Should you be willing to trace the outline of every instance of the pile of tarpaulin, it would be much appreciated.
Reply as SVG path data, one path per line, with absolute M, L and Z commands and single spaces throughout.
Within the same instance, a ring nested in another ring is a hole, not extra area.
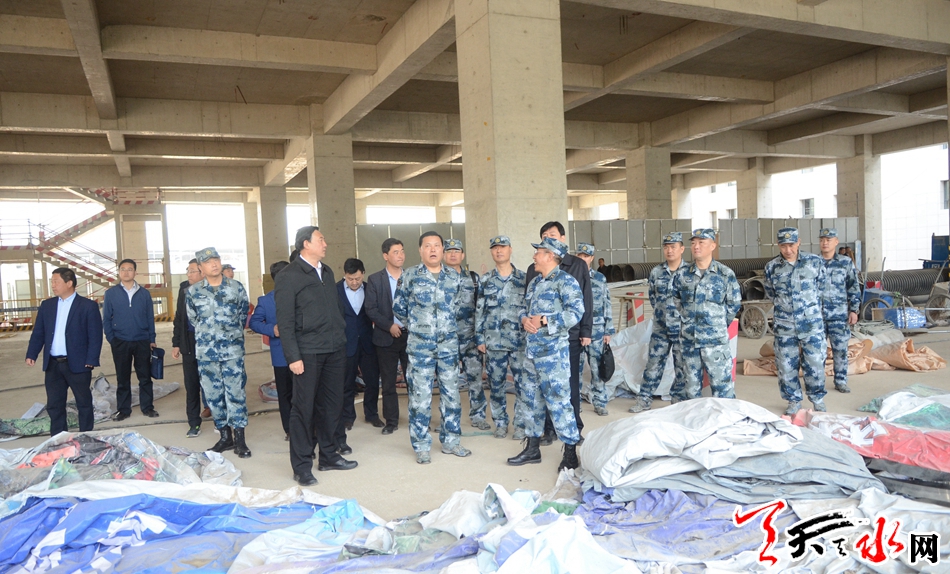
M 96 481 L 72 483 L 56 490 L 35 490 L 0 521 L 0 571 L 176 571 L 186 569 L 225 572 L 503 572 L 664 573 L 735 572 L 945 572 L 950 555 L 950 509 L 889 494 L 884 485 L 867 471 L 860 455 L 846 445 L 743 401 L 708 398 L 689 401 L 617 421 L 591 432 L 580 449 L 582 468 L 576 477 L 566 470 L 547 494 L 490 484 L 481 492 L 458 491 L 433 511 L 387 522 L 352 501 L 327 498 L 297 487 L 280 492 L 204 483 L 178 484 L 132 480 L 113 481 L 108 489 Z

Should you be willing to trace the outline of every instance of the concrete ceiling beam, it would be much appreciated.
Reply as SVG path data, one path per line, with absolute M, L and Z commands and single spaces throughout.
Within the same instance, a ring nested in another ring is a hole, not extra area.
M 326 100 L 322 131 L 327 134 L 341 134 L 348 131 L 365 116 L 414 76 L 455 41 L 456 36 L 453 0 L 417 0 L 382 38 L 376 47 L 377 70 L 374 74 L 348 77 Z
M 699 171 L 723 171 L 730 172 L 745 171 L 749 169 L 749 158 L 743 158 L 727 157 L 711 160 L 711 161 L 675 168 L 680 173 Z
M 118 25 L 105 27 L 101 32 L 102 54 L 107 59 L 179 63 L 284 70 L 349 74 L 370 74 L 376 71 L 376 48 L 371 45 L 310 39 L 270 36 L 243 33 L 132 25 Z
M 102 54 L 99 23 L 94 0 L 62 0 L 62 7 L 90 89 L 100 118 L 111 121 L 118 117 L 116 98 L 108 67 Z
M 392 171 L 393 179 L 396 183 L 401 183 L 438 167 L 454 161 L 462 156 L 462 149 L 460 145 L 443 145 L 436 149 L 436 161 L 430 162 L 404 165 L 397 168 Z
M 829 135 L 769 146 L 767 139 L 768 135 L 766 131 L 743 130 L 739 129 L 723 132 L 671 146 L 671 151 L 675 153 L 706 154 L 721 154 L 726 155 L 739 154 L 749 156 L 789 156 L 839 158 L 854 157 L 854 137 L 849 136 Z
M 626 151 L 590 149 L 568 149 L 566 152 L 566 173 L 569 174 L 580 172 L 599 167 L 625 159 L 626 155 Z
M 626 169 L 621 170 L 615 170 L 608 172 L 596 174 L 598 185 L 605 185 L 614 184 L 622 181 L 626 181 L 627 177 Z
M 629 84 L 647 76 L 664 70 L 728 43 L 751 32 L 753 30 L 736 26 L 706 22 L 693 22 L 611 62 L 604 66 L 604 84 L 602 88 L 583 93 L 565 93 L 565 111 L 571 110 L 600 97 L 624 88 Z
M 943 120 L 875 134 L 872 137 L 872 152 L 876 155 L 889 153 L 927 146 L 946 144 L 948 140 L 948 122 Z
M 671 158 L 671 168 L 686 168 L 703 164 L 724 158 L 729 157 L 727 154 L 674 154 Z
M 944 119 L 947 115 L 947 89 L 944 87 L 910 95 L 908 108 L 910 113 L 917 114 L 927 115 L 939 113 Z
M 944 0 L 904 0 L 897 2 L 882 0 L 837 0 L 814 6 L 805 5 L 795 0 L 772 0 L 762 1 L 734 0 L 586 0 L 578 0 L 579 3 L 618 9 L 630 12 L 634 11 L 766 30 L 834 39 L 844 41 L 946 54 L 950 54 L 950 4 Z
M 284 186 L 300 173 L 307 167 L 307 138 L 296 137 L 289 139 L 285 145 L 284 156 L 280 159 L 270 161 L 263 167 L 264 186 Z
M 857 113 L 837 113 L 832 115 L 779 128 L 768 130 L 767 141 L 769 145 L 777 145 L 783 143 L 797 141 L 834 133 L 840 130 L 862 126 L 886 119 L 892 116 Z
M 112 151 L 106 138 L 95 136 L 83 136 L 61 137 L 53 135 L 18 134 L 0 133 L 0 154 L 53 155 L 75 156 L 80 155 L 110 155 Z
M 56 18 L 45 18 L 0 14 L 0 52 L 26 54 L 46 56 L 77 57 L 78 53 L 68 24 L 65 20 Z
M 772 175 L 791 171 L 795 171 L 817 167 L 835 162 L 832 160 L 817 158 L 787 157 L 767 157 L 764 161 L 764 170 L 765 174 Z
M 584 174 L 576 173 L 567 175 L 567 187 L 568 193 L 592 193 L 609 192 L 626 193 L 626 184 L 617 185 L 617 182 L 607 183 L 601 183 L 599 176 L 603 174 Z
M 680 73 L 661 72 L 630 83 L 615 93 L 624 95 L 655 96 L 694 100 L 745 103 L 766 103 L 774 101 L 774 82 L 766 81 Z
M 775 82 L 775 102 L 763 105 L 714 103 L 669 116 L 651 123 L 652 145 L 656 146 L 679 143 L 725 131 L 746 127 L 761 121 L 777 118 L 929 75 L 946 71 L 947 57 L 889 48 L 878 48 Z
M 896 116 L 910 113 L 909 96 L 882 92 L 870 92 L 820 105 L 817 109 L 864 114 L 874 114 Z
M 354 163 L 373 164 L 411 164 L 436 162 L 436 154 L 434 149 L 418 147 L 400 147 L 365 145 L 353 144 L 353 157 Z
M 127 177 L 120 176 L 114 166 L 108 165 L 10 165 L 0 164 L 0 188 L 13 189 L 40 189 L 54 187 L 150 187 L 175 188 L 256 187 L 262 185 L 262 169 L 257 167 L 183 167 L 137 166 L 134 175 Z
M 462 173 L 458 171 L 429 171 L 405 182 L 398 182 L 393 179 L 391 171 L 381 170 L 354 170 L 354 184 L 356 189 L 401 190 L 430 190 L 463 192 Z

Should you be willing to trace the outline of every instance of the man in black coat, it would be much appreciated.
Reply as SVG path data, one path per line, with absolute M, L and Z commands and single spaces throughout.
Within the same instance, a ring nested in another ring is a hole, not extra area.
M 318 470 L 347 470 L 357 467 L 357 462 L 345 460 L 339 453 L 334 435 L 343 408 L 343 382 L 346 359 L 346 339 L 343 309 L 331 268 L 322 264 L 327 245 L 322 233 L 315 226 L 306 226 L 297 231 L 295 242 L 299 257 L 277 274 L 274 291 L 278 325 L 285 357 L 294 379 L 290 426 L 290 457 L 295 479 L 302 487 L 318 483 L 311 472 L 315 449 L 312 431 L 315 427 L 319 451 Z
M 189 429 L 186 434 L 186 438 L 195 438 L 201 434 L 201 389 L 195 345 L 195 331 L 187 317 L 186 300 L 187 289 L 203 277 L 196 258 L 188 262 L 187 279 L 180 284 L 173 326 L 172 347 L 172 355 L 174 359 L 182 358 L 182 364 L 184 384 L 186 394 L 186 413 Z

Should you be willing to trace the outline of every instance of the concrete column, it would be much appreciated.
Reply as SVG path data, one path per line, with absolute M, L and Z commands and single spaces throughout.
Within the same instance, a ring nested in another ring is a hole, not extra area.
M 881 271 L 883 252 L 883 230 L 881 164 L 880 156 L 871 155 L 871 135 L 855 136 L 855 157 L 837 161 L 837 187 L 838 217 L 858 217 L 858 234 L 863 246 L 863 260 L 866 264 L 864 271 Z
M 41 276 L 42 296 L 44 299 L 50 297 L 50 291 L 48 271 L 48 263 L 41 261 Z
M 642 147 L 631 151 L 626 155 L 627 189 L 627 219 L 670 219 L 673 212 L 671 189 L 672 191 L 670 152 L 668 148 Z
M 173 318 L 176 310 L 177 295 L 178 289 L 172 284 L 171 271 L 169 240 L 166 205 L 163 203 L 161 207 L 161 220 L 163 256 L 163 278 L 162 282 L 164 287 L 160 292 L 152 291 L 152 297 L 164 297 L 164 313 Z
M 313 222 L 320 227 L 328 244 L 327 254 L 325 261 L 333 270 L 336 277 L 342 277 L 343 262 L 348 258 L 356 256 L 356 237 L 355 233 L 356 219 L 355 192 L 353 164 L 352 139 L 350 135 L 327 136 L 314 134 L 307 144 L 307 166 L 309 197 Z
M 367 216 L 366 212 L 367 208 L 367 199 L 357 199 L 355 209 L 356 207 L 356 219 L 358 225 L 367 225 Z
M 565 171 L 565 148 L 559 2 L 555 0 L 466 0 L 455 3 L 466 225 L 467 260 L 473 269 L 492 265 L 487 241 L 496 234 L 506 234 L 512 239 L 515 265 L 523 269 L 529 265 L 533 251 L 529 243 L 538 241 L 541 224 L 556 219 L 566 224 L 568 212 Z
M 771 175 L 765 173 L 764 167 L 765 161 L 762 156 L 749 160 L 749 169 L 740 173 L 737 179 L 737 217 L 741 219 L 773 218 L 773 207 Z
M 116 260 L 131 259 L 137 263 L 136 281 L 141 284 L 150 284 L 149 275 L 148 254 L 146 232 L 146 219 L 132 214 L 122 214 L 116 213 L 117 251 Z
M 287 203 L 286 189 L 282 187 L 260 187 L 259 192 L 260 225 L 262 248 L 262 269 L 264 274 L 268 273 L 270 265 L 276 262 L 288 259 L 291 249 L 288 244 Z
M 263 296 L 262 275 L 262 249 L 261 245 L 260 210 L 258 202 L 251 199 L 257 199 L 256 193 L 249 193 L 248 201 L 244 201 L 245 237 L 246 241 L 247 279 L 246 288 L 251 302 L 256 302 L 257 297 Z
M 685 186 L 685 178 L 683 174 L 675 174 L 671 176 L 671 208 L 673 219 L 679 218 L 679 214 L 683 208 L 684 201 L 688 201 L 689 191 Z

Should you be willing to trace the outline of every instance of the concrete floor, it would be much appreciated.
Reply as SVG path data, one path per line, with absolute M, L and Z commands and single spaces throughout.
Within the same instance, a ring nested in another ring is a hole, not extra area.
M 359 467 L 351 471 L 314 472 L 320 482 L 313 489 L 326 495 L 354 499 L 387 520 L 436 508 L 456 490 L 482 491 L 488 482 L 498 483 L 508 489 L 527 488 L 545 492 L 554 485 L 561 453 L 557 445 L 543 448 L 544 462 L 519 468 L 507 466 L 504 460 L 520 451 L 520 444 L 509 439 L 495 439 L 487 432 L 474 430 L 463 415 L 463 444 L 473 451 L 473 456 L 464 459 L 439 454 L 436 436 L 431 465 L 417 466 L 408 438 L 406 419 L 406 395 L 401 394 L 401 428 L 391 436 L 383 436 L 360 416 L 349 436 L 354 453 L 347 458 L 359 461 Z M 275 404 L 263 404 L 258 395 L 258 385 L 273 378 L 268 352 L 259 350 L 259 337 L 248 336 L 248 411 L 265 411 L 251 418 L 246 436 L 254 457 L 242 460 L 230 452 L 225 455 L 243 472 L 244 486 L 281 490 L 294 487 L 288 453 Z M 45 401 L 40 367 L 25 367 L 24 356 L 30 333 L 4 333 L 0 335 L 0 364 L 5 372 L 0 379 L 0 418 L 18 418 L 35 402 Z M 161 418 L 147 419 L 136 408 L 131 418 L 121 423 L 103 423 L 95 428 L 133 428 L 159 444 L 180 446 L 195 450 L 211 447 L 216 439 L 211 421 L 204 421 L 202 437 L 187 440 L 183 389 L 155 402 Z M 846 395 L 831 391 L 826 398 L 829 411 L 857 415 L 857 408 L 879 395 L 917 382 L 950 390 L 950 370 L 923 373 L 900 371 L 869 373 L 851 378 L 852 393 Z M 737 396 L 780 414 L 785 406 L 777 390 L 777 379 L 769 377 L 739 377 L 737 381 Z M 584 410 L 585 433 L 626 416 L 632 399 L 614 399 L 609 405 L 610 416 L 596 417 L 588 404 Z M 944 358 L 950 358 L 950 333 L 932 333 L 914 336 L 915 346 L 928 345 Z M 755 341 L 739 337 L 739 359 L 758 357 L 758 349 L 766 339 Z M 47 437 L 31 437 L 0 444 L 0 448 L 10 449 L 36 446 Z M 158 324 L 158 342 L 170 352 L 171 323 Z M 180 363 L 170 360 L 166 364 L 166 381 L 181 381 Z M 102 351 L 102 372 L 109 376 L 114 372 L 107 344 Z M 665 406 L 663 401 L 655 401 L 654 408 Z

